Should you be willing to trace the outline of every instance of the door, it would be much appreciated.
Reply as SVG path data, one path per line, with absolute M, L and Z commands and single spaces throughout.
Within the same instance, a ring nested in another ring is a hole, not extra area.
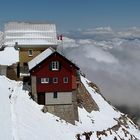
M 45 93 L 38 93 L 38 103 L 42 105 L 45 105 Z

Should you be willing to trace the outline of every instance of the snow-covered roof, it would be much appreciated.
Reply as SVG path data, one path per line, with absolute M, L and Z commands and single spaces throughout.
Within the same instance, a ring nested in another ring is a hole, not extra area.
M 34 23 L 16 22 L 10 22 L 6 24 L 5 25 L 5 29 L 4 33 L 5 37 L 5 41 L 4 44 L 9 46 L 14 45 L 15 45 L 16 41 L 19 45 L 57 45 L 57 41 L 56 28 L 55 24 L 41 23 Z
M 50 47 L 50 48 L 47 49 L 37 56 L 30 61 L 28 62 L 29 70 L 31 70 L 33 68 L 45 59 L 53 53 L 56 51 L 54 49 Z

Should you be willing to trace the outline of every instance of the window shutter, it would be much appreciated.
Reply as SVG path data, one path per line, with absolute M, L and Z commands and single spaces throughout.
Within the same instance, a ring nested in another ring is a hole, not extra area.
M 37 78 L 37 83 L 40 84 L 41 82 L 41 78 Z
M 49 82 L 50 84 L 54 81 L 51 80 L 53 79 L 49 77 Z
M 50 62 L 49 65 L 49 70 L 52 71 L 52 62 Z
M 62 65 L 60 61 L 59 64 L 59 70 L 61 70 Z
M 47 77 L 49 80 L 48 84 L 49 82 L 50 84 L 50 78 L 51 77 Z

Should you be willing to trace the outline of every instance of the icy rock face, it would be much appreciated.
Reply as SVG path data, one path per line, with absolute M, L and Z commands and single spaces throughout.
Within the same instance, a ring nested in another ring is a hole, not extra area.
M 49 140 L 90 140 L 140 140 L 140 131 L 136 125 L 127 117 L 127 115 L 121 113 L 112 106 L 103 98 L 101 94 L 97 93 L 93 86 L 91 88 L 91 82 L 86 79 L 85 77 L 81 76 L 81 84 L 85 87 L 86 93 L 90 95 L 90 98 L 92 98 L 98 107 L 98 109 L 90 111 L 86 111 L 86 108 L 83 106 L 78 107 L 79 121 L 76 121 L 74 125 L 68 123 L 60 118 L 53 115 L 49 113 L 44 113 L 40 110 L 44 107 L 39 105 L 32 100 L 29 95 L 27 91 L 22 90 L 22 83 L 10 80 L 5 77 L 0 76 L 0 90 L 1 88 L 0 99 L 1 103 L 4 107 L 4 110 L 0 105 L 0 121 L 1 123 L 0 128 L 1 132 L 0 135 L 1 139 L 8 140 Z M 80 93 L 83 94 L 85 93 Z

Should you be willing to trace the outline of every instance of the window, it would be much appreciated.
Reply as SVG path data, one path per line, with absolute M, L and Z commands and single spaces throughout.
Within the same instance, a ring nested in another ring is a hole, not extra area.
M 33 50 L 31 49 L 29 50 L 28 51 L 28 56 L 33 56 Z
M 23 64 L 23 70 L 24 72 L 28 71 L 28 65 L 25 61 Z
M 53 79 L 53 83 L 58 83 L 58 77 L 54 77 Z
M 57 92 L 54 92 L 53 94 L 53 98 L 57 98 L 58 96 Z
M 63 77 L 63 83 L 68 83 L 68 77 Z
M 25 62 L 24 61 L 23 66 L 28 66 L 27 62 Z
M 49 83 L 49 78 L 41 78 L 41 83 L 45 84 L 43 83 Z
M 59 61 L 52 61 L 51 65 L 51 69 L 54 70 L 59 70 Z

